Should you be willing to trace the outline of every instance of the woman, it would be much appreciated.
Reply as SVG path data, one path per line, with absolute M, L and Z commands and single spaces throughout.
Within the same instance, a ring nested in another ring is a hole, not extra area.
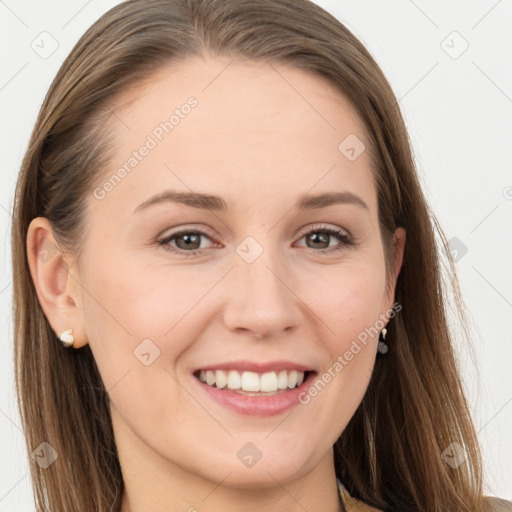
M 13 271 L 19 276 L 15 283 L 15 329 L 18 395 L 29 452 L 38 510 L 152 512 L 175 510 L 304 510 L 483 511 L 506 505 L 483 497 L 480 452 L 456 367 L 445 312 L 438 254 L 429 209 L 418 182 L 403 120 L 388 82 L 366 49 L 342 24 L 313 3 L 287 0 L 129 0 L 110 10 L 85 33 L 62 66 L 42 106 L 19 177 L 13 221 Z

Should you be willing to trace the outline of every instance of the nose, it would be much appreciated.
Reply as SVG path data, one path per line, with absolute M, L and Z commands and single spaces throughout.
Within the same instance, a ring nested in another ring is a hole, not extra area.
M 233 332 L 244 333 L 260 338 L 276 338 L 284 332 L 292 331 L 299 325 L 302 317 L 301 308 L 301 301 L 293 291 L 294 278 L 282 260 L 282 256 L 271 255 L 269 250 L 265 250 L 254 262 L 249 263 L 241 259 L 236 264 L 230 275 L 224 312 L 224 325 Z

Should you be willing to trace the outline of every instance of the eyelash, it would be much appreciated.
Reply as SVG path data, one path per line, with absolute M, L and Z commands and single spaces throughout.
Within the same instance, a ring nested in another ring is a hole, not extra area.
M 312 233 L 323 233 L 337 237 L 342 243 L 342 245 L 328 249 L 312 250 L 315 252 L 326 254 L 342 250 L 352 246 L 356 245 L 353 239 L 343 230 L 326 226 L 319 226 L 301 234 L 299 240 Z M 170 246 L 169 242 L 183 234 L 194 234 L 204 236 L 210 239 L 212 238 L 206 233 L 200 230 L 196 230 L 188 228 L 179 230 L 162 239 L 158 240 L 158 244 L 164 248 L 164 250 L 175 253 L 180 253 L 186 256 L 194 256 L 199 254 L 205 249 L 199 249 L 191 251 L 188 251 Z

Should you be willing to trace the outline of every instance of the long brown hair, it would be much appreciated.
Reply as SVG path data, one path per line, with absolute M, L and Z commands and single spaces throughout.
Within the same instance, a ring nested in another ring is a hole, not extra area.
M 23 160 L 16 189 L 12 233 L 14 327 L 17 394 L 29 453 L 46 440 L 60 456 L 46 470 L 30 459 L 37 510 L 119 512 L 123 483 L 110 417 L 108 396 L 88 345 L 76 351 L 62 348 L 38 301 L 27 262 L 26 240 L 29 221 L 38 216 L 49 218 L 60 247 L 78 254 L 87 234 L 85 200 L 109 158 L 109 136 L 102 130 L 121 93 L 142 83 L 164 65 L 190 57 L 208 54 L 288 64 L 329 80 L 348 99 L 365 123 L 378 197 L 379 218 L 389 277 L 393 256 L 392 233 L 400 225 L 408 232 L 403 264 L 394 295 L 402 310 L 388 325 L 389 354 L 377 360 L 371 381 L 359 408 L 334 446 L 335 472 L 352 496 L 386 511 L 483 511 L 481 457 L 453 351 L 453 336 L 447 322 L 446 288 L 449 284 L 464 328 L 465 314 L 451 256 L 437 247 L 436 234 L 445 248 L 446 239 L 421 190 L 404 122 L 394 93 L 374 59 L 357 38 L 334 17 L 309 0 L 128 0 L 111 9 L 86 31 L 62 65 L 45 98 Z M 468 459 L 455 469 L 443 460 L 442 453 L 453 443 L 458 443 Z M 443 256 L 450 276 L 443 282 Z

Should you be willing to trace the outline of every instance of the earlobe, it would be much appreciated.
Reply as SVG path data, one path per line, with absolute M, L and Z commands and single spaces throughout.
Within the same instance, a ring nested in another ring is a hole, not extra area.
M 27 231 L 27 257 L 31 275 L 39 302 L 52 328 L 58 337 L 65 331 L 73 329 L 75 340 L 73 347 L 78 348 L 86 343 L 79 306 L 79 298 L 76 294 L 72 281 L 68 274 L 69 267 L 65 256 L 54 237 L 52 226 L 49 220 L 43 217 L 37 217 L 32 220 Z

